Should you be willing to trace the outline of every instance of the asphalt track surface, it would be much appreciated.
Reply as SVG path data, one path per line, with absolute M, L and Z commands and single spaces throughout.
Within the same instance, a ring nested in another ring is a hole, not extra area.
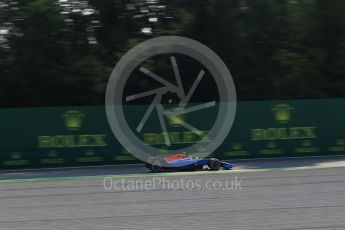
M 157 174 L 145 173 L 143 166 L 100 167 L 81 169 L 0 172 L 0 229 L 101 229 L 234 229 L 238 230 L 261 229 L 267 230 L 274 229 L 288 230 L 297 229 L 345 229 L 345 170 L 344 157 L 332 158 L 300 159 L 248 161 L 238 162 L 234 171 L 169 173 Z M 104 187 L 104 177 L 107 177 L 106 189 Z

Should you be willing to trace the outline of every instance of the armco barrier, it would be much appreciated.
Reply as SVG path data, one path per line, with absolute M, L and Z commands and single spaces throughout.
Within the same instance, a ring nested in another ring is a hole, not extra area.
M 0 109 L 0 118 L 1 135 L 0 146 L 0 169 L 72 166 L 89 165 L 135 163 L 139 162 L 121 146 L 112 134 L 107 121 L 104 107 L 61 107 Z M 303 100 L 281 101 L 247 102 L 239 102 L 235 121 L 232 129 L 227 138 L 214 154 L 221 159 L 271 157 L 345 154 L 345 99 L 333 99 L 331 100 Z M 169 134 L 175 144 L 192 144 L 196 139 L 190 131 L 175 131 Z M 157 131 L 143 133 L 143 137 L 148 144 L 160 146 L 164 144 L 164 137 Z M 205 112 L 203 116 L 209 116 Z

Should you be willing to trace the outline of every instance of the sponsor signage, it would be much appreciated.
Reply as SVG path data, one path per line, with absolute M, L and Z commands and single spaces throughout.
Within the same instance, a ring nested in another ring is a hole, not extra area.
M 104 107 L 65 107 L 0 109 L 1 140 L 0 145 L 0 169 L 94 165 L 108 164 L 137 163 L 137 159 L 121 146 L 112 133 L 107 120 Z M 303 100 L 252 102 L 239 102 L 236 117 L 230 134 L 215 152 L 214 155 L 222 159 L 266 157 L 272 157 L 345 154 L 345 99 L 333 99 L 331 100 Z M 182 115 L 178 120 L 170 120 L 166 122 L 173 128 L 168 133 L 172 145 L 181 146 L 188 146 L 202 140 L 208 133 L 208 129 L 202 129 L 198 135 L 188 130 L 184 130 L 181 124 L 184 119 Z M 148 145 L 155 146 L 165 146 L 165 139 L 163 134 L 155 127 L 148 126 L 141 134 L 140 138 Z M 145 113 L 145 105 L 137 108 L 135 113 Z M 210 116 L 206 111 L 198 116 Z M 173 152 L 173 148 L 166 151 Z M 133 117 L 129 117 L 129 123 Z M 197 120 L 193 122 L 201 122 Z

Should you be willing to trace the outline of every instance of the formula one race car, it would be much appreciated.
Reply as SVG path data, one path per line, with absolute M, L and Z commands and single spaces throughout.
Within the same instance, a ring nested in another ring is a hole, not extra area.
M 192 155 L 184 153 L 179 153 L 177 154 L 170 155 L 160 160 L 153 158 L 148 161 L 151 163 L 146 163 L 146 167 L 155 173 L 163 171 L 184 171 L 197 170 L 201 170 L 206 168 L 213 171 L 217 171 L 222 168 L 226 170 L 232 169 L 233 165 L 229 163 L 222 161 L 217 160 L 219 159 L 213 158 L 201 158 L 193 157 Z

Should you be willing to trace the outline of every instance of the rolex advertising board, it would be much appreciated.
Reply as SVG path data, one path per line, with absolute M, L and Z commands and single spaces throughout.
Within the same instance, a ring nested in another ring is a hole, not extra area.
M 345 114 L 345 100 L 311 100 L 289 101 L 246 102 L 240 103 L 233 128 L 228 138 L 228 142 L 224 143 L 220 149 L 219 156 L 232 157 L 246 158 L 257 157 L 268 157 L 301 156 L 345 154 L 345 149 L 344 140 L 345 134 L 345 122 L 343 118 Z
M 134 163 L 141 162 L 121 145 L 114 135 L 109 125 L 104 107 L 62 107 L 1 109 L 0 118 L 1 131 L 0 160 L 0 169 L 47 167 L 74 166 Z M 236 116 L 230 133 L 220 145 L 213 154 L 221 159 L 278 157 L 328 155 L 345 154 L 345 99 L 334 99 L 330 100 L 309 100 L 238 102 Z M 167 138 L 155 123 L 155 118 L 148 122 L 137 135 L 149 146 L 157 146 L 170 152 L 203 141 L 201 137 L 206 136 L 212 125 L 207 123 L 209 117 L 216 115 L 212 110 L 204 111 L 188 122 L 198 127 L 200 131 L 198 135 L 184 127 L 184 122 L 189 118 L 183 115 L 167 121 L 167 131 L 170 143 L 166 142 Z M 142 106 L 128 108 L 125 113 L 127 122 L 133 124 L 134 130 L 138 123 L 136 116 L 144 114 L 147 108 Z
M 2 134 L 1 155 L 1 168 L 32 167 L 52 167 L 63 166 L 86 165 L 122 163 L 123 162 L 129 163 L 136 159 L 124 151 L 114 138 L 109 130 L 103 107 L 87 107 L 69 108 L 58 107 L 54 108 L 10 109 L 4 109 L 1 113 L 2 121 L 1 127 L 7 132 Z

